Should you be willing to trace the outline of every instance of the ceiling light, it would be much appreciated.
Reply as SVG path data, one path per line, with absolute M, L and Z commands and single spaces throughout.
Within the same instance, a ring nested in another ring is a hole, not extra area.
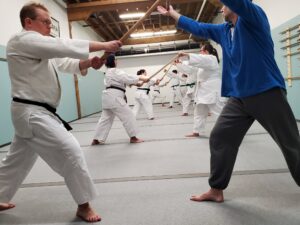
M 144 13 L 129 13 L 125 14 L 122 14 L 118 16 L 122 19 L 124 19 L 139 18 L 144 16 L 146 14 Z
M 176 30 L 167 30 L 167 31 L 151 32 L 135 33 L 131 34 L 130 36 L 133 38 L 143 38 L 157 36 L 169 35 L 174 34 L 178 31 Z

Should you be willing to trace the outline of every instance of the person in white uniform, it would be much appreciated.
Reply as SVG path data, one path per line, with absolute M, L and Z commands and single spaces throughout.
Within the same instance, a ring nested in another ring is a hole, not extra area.
M 160 84 L 162 80 L 161 79 L 157 79 L 157 80 L 153 87 L 153 91 L 151 93 L 151 99 L 152 103 L 156 103 L 155 102 L 156 99 L 160 99 L 160 101 L 163 108 L 165 106 L 164 102 L 165 103 L 166 96 L 162 95 L 161 90 L 161 88 L 165 86 L 165 84 Z
M 178 101 L 181 102 L 181 96 L 179 92 L 180 90 L 179 83 L 179 79 L 177 70 L 172 70 L 172 72 L 170 72 L 164 71 L 167 72 L 167 78 L 168 76 L 171 80 L 171 93 L 169 105 L 168 109 L 169 108 L 173 108 L 174 103 L 177 96 Z
M 117 62 L 114 55 L 109 55 L 106 60 L 106 64 L 107 69 L 104 82 L 106 88 L 103 92 L 102 99 L 102 113 L 97 125 L 94 138 L 92 142 L 92 145 L 104 144 L 106 140 L 113 123 L 115 116 L 119 118 L 125 128 L 127 133 L 130 138 L 130 143 L 139 143 L 144 141 L 136 137 L 137 131 L 137 126 L 135 117 L 132 111 L 126 102 L 125 94 L 127 85 L 131 85 L 136 84 L 140 81 L 148 82 L 148 77 L 144 76 L 130 75 L 121 70 L 117 68 Z
M 156 78 L 152 78 L 146 83 L 145 83 L 140 87 L 138 87 L 135 93 L 135 104 L 133 108 L 133 112 L 135 116 L 136 117 L 139 112 L 141 108 L 143 108 L 147 115 L 149 120 L 153 120 L 154 118 L 153 107 L 151 99 L 149 95 L 150 89 L 150 87 L 154 85 L 157 81 L 157 79 Z M 142 69 L 137 72 L 137 74 L 138 76 L 143 75 L 143 76 L 147 76 L 147 73 L 145 69 Z
M 191 104 L 193 100 L 194 96 L 194 92 L 196 84 L 197 74 L 199 69 L 190 65 L 189 65 L 188 61 L 182 61 L 178 60 L 176 65 L 179 72 L 180 72 L 187 75 L 186 84 L 186 92 L 182 99 L 182 108 L 183 106 L 182 116 L 188 116 L 189 107 Z
M 10 39 L 7 45 L 7 59 L 11 83 L 13 100 L 11 106 L 12 119 L 15 131 L 15 135 L 10 148 L 0 167 L 0 211 L 16 207 L 10 201 L 13 197 L 39 156 L 56 172 L 64 178 L 66 184 L 78 206 L 76 215 L 87 222 L 95 222 L 101 220 L 100 216 L 91 208 L 89 202 L 96 197 L 97 193 L 86 164 L 83 153 L 77 140 L 65 127 L 70 128 L 67 123 L 62 121 L 55 112 L 60 100 L 61 94 L 60 86 L 56 70 L 75 74 L 85 74 L 88 67 L 100 68 L 102 61 L 99 57 L 88 59 L 89 52 L 103 50 L 112 52 L 119 49 L 121 42 L 115 41 L 105 43 L 89 41 L 54 38 L 49 36 L 51 28 L 51 19 L 47 8 L 41 4 L 35 3 L 29 3 L 20 10 L 20 17 L 23 30 Z
M 179 88 L 177 89 L 178 91 L 178 95 L 180 103 L 182 106 L 183 108 L 183 99 L 187 92 L 187 88 L 186 83 L 188 77 L 189 76 L 183 73 L 179 72 L 178 71 L 179 84 Z
M 202 46 L 200 50 L 200 54 L 184 53 L 179 53 L 179 57 L 187 57 L 189 61 L 189 65 L 199 68 L 197 75 L 197 78 L 195 94 L 194 102 L 195 100 L 194 115 L 193 133 L 189 135 L 186 135 L 186 137 L 197 137 L 205 135 L 205 130 L 206 120 L 210 111 L 213 114 L 218 116 L 221 112 L 225 103 L 224 98 L 221 98 L 221 81 L 219 71 L 219 60 L 218 55 L 216 49 L 209 43 L 207 43 Z

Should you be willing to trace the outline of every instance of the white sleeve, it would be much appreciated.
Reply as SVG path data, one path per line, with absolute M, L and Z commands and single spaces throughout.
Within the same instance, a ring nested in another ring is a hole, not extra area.
M 139 77 L 136 75 L 131 75 L 130 73 L 130 75 L 121 70 L 117 69 L 116 72 L 117 74 L 120 78 L 123 83 L 127 85 L 135 84 L 139 81 Z
M 47 36 L 44 36 L 36 32 L 32 31 L 26 31 L 20 35 L 15 41 L 14 45 L 16 50 L 10 48 L 10 56 L 15 54 L 30 58 L 39 59 L 66 58 L 64 57 L 79 59 L 87 59 L 89 54 L 89 41 L 81 40 L 67 39 L 55 38 Z
M 81 70 L 80 72 L 79 64 L 80 60 L 79 59 L 63 58 L 55 58 L 57 59 L 53 59 L 56 65 L 57 69 L 61 72 L 65 73 L 76 74 L 81 75 Z
M 192 69 L 191 66 L 183 64 L 177 64 L 176 66 L 179 72 L 184 73 L 182 74 L 190 75 L 192 73 Z
M 218 67 L 218 62 L 216 57 L 212 55 L 194 54 L 189 53 L 190 58 L 189 61 L 189 65 L 196 67 L 205 69 L 210 70 L 217 69 Z

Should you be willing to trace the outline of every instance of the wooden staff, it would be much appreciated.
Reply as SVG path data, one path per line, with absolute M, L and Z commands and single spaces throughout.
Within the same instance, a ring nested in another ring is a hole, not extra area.
M 175 55 L 177 56 L 173 57 L 171 61 L 169 62 L 159 70 L 155 73 L 148 78 L 150 79 L 157 75 L 158 74 L 169 65 L 175 61 L 178 57 L 178 55 Z
M 156 1 L 149 9 L 144 16 L 137 21 L 134 25 L 135 26 L 133 26 L 121 37 L 120 41 L 123 42 L 128 39 L 128 38 L 133 31 L 135 31 L 135 29 L 150 15 L 155 9 L 156 11 L 157 6 L 161 3 L 162 0 L 156 0 Z
M 162 86 L 165 86 L 169 84 L 172 79 L 171 77 L 169 80 L 165 82 Z
M 139 25 L 141 25 L 144 21 L 157 7 L 161 2 L 163 0 L 156 0 L 154 4 L 149 8 L 145 15 L 141 18 L 120 38 L 121 43 L 127 40 L 131 33 L 133 33 Z M 103 56 L 101 58 L 102 60 L 106 59 L 109 54 L 110 53 L 105 52 Z
M 170 66 L 161 79 L 161 80 L 164 79 L 164 78 L 168 73 L 172 67 L 174 65 L 171 64 Z

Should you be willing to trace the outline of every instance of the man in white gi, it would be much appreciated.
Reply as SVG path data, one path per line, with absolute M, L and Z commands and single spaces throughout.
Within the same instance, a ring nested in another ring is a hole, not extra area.
M 90 222 L 101 221 L 100 216 L 90 207 L 89 202 L 96 197 L 97 192 L 89 173 L 80 145 L 74 137 L 64 126 L 69 126 L 60 119 L 55 112 L 60 100 L 61 92 L 56 70 L 64 72 L 79 74 L 85 74 L 88 67 L 100 68 L 102 61 L 99 57 L 88 59 L 88 53 L 101 50 L 110 51 L 116 51 L 122 43 L 115 41 L 103 43 L 88 41 L 53 38 L 49 36 L 51 28 L 51 20 L 48 10 L 43 5 L 36 3 L 30 3 L 21 8 L 20 15 L 23 30 L 11 38 L 7 45 L 7 58 L 11 82 L 13 99 L 11 107 L 12 119 L 15 130 L 15 135 L 10 148 L 0 167 L 0 210 L 12 209 L 15 205 L 9 202 L 13 197 L 39 156 L 56 172 L 62 176 L 78 207 L 76 215 L 85 221 Z

